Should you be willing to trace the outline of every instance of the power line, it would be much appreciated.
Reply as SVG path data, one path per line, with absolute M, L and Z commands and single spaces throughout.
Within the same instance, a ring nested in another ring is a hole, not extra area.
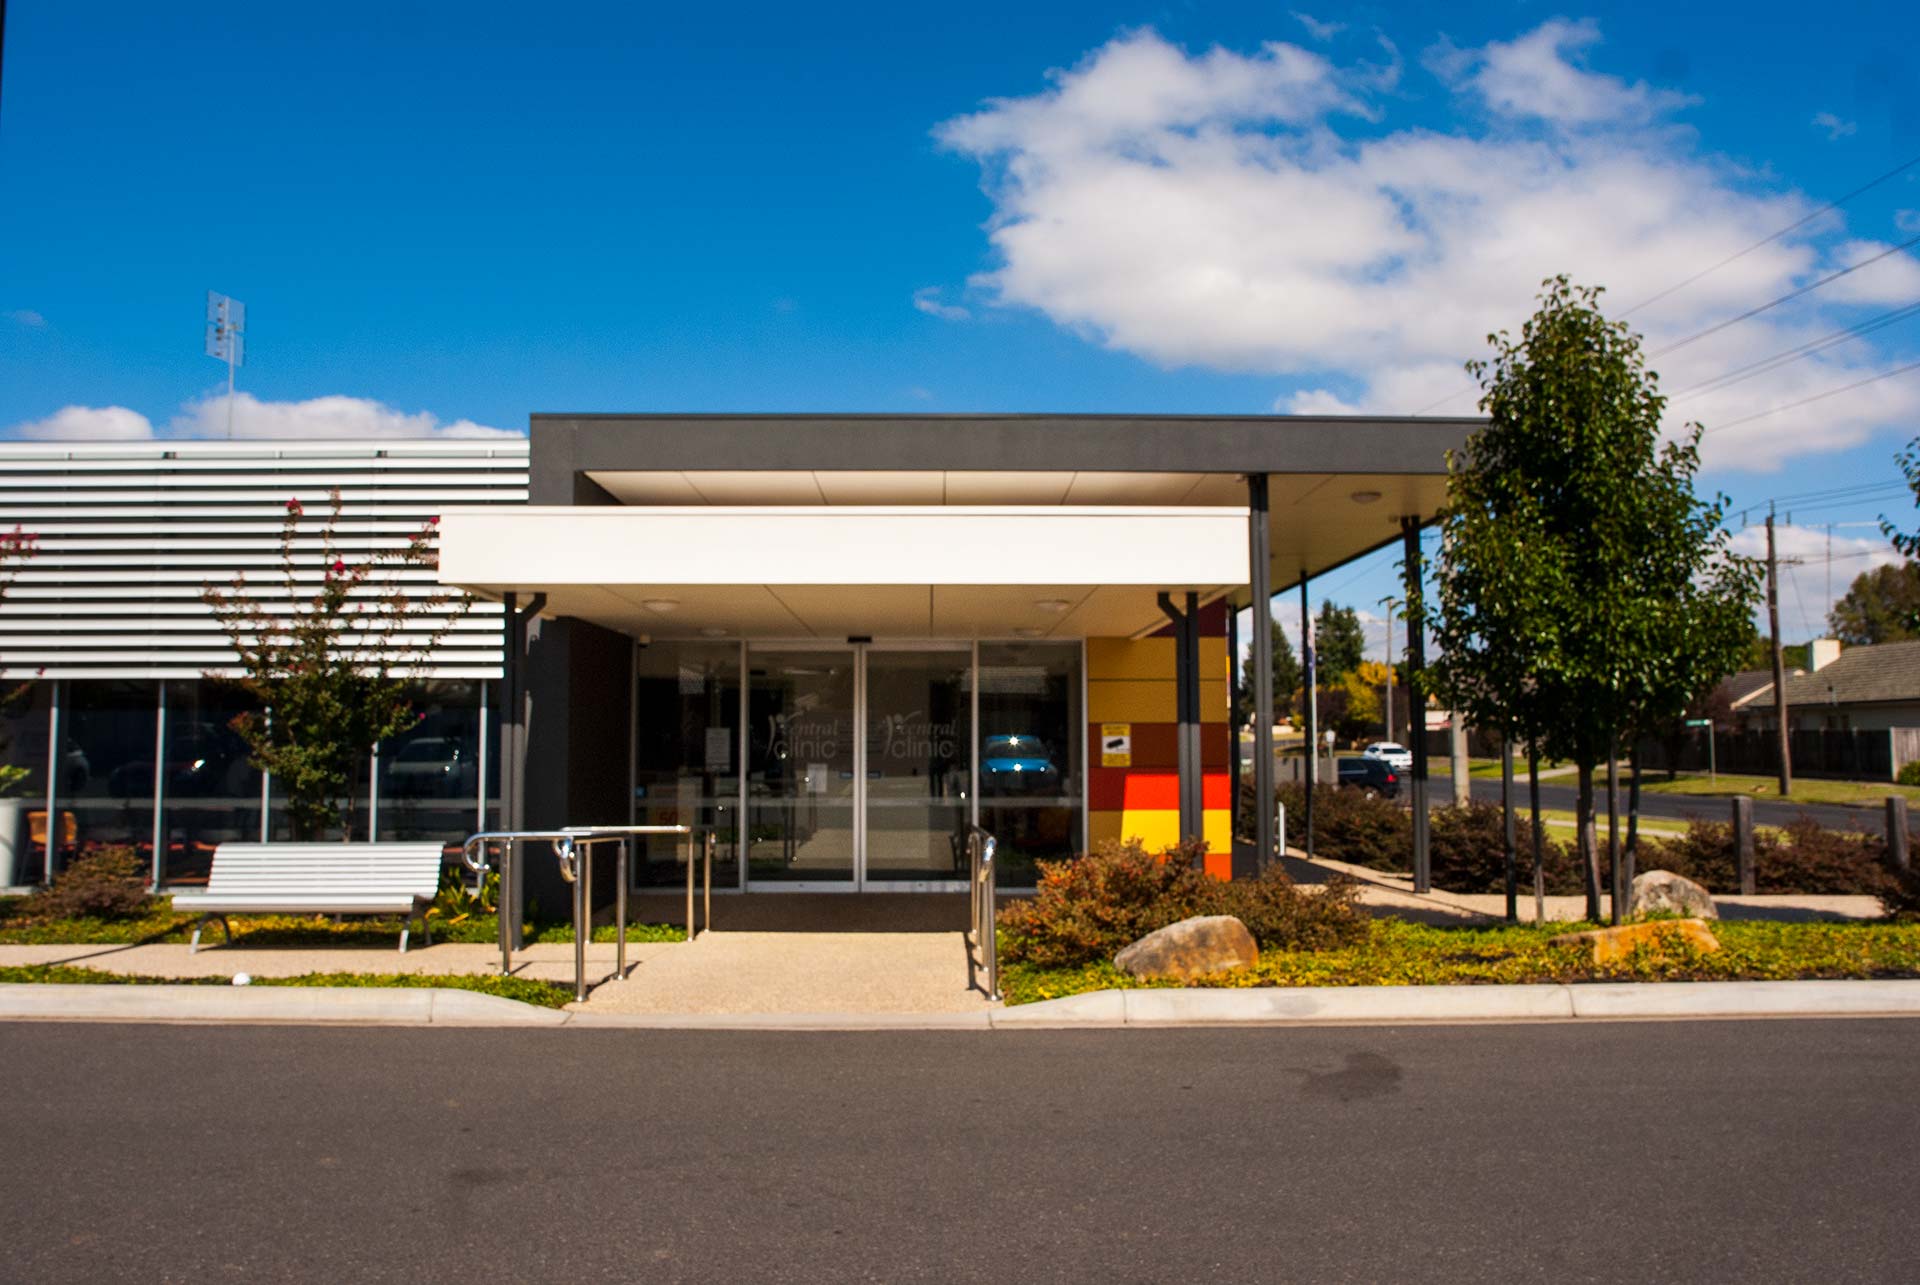
M 1671 295 L 1754 251 L 1774 242 L 1812 221 L 1902 173 L 1920 163 L 1920 156 L 1916 156 L 1865 184 L 1826 204 L 1813 212 L 1703 270 L 1633 306 L 1620 315 L 1624 318 Z
M 1724 422 L 1702 430 L 1702 436 L 1731 427 L 1809 404 L 1915 370 L 1920 368 L 1920 360 L 1870 377 L 1799 400 Z
M 1920 313 L 1920 300 L 1853 326 L 1843 328 L 1828 335 L 1693 385 L 1670 396 L 1670 401 L 1676 402 L 1704 392 L 1718 391 L 1852 339 L 1857 338 Z
M 1649 359 L 1665 355 L 1727 328 L 1765 312 L 1920 243 L 1920 234 L 1860 262 L 1838 271 L 1759 306 L 1716 324 L 1649 354 Z

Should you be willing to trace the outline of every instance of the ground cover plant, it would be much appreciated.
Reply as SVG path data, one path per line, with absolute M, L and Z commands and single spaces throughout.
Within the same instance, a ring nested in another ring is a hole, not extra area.
M 573 999 L 572 987 L 558 983 L 488 974 L 374 974 L 333 972 L 281 977 L 253 977 L 250 985 L 281 987 L 384 988 L 437 988 L 467 990 L 549 1008 L 561 1008 Z M 0 966 L 0 984 L 108 984 L 232 986 L 226 976 L 177 978 L 120 974 L 97 969 L 55 964 Z
M 1395 919 L 1377 919 L 1352 941 L 1320 949 L 1265 949 L 1257 966 L 1197 980 L 1192 986 L 1226 987 L 1561 983 L 1897 978 L 1920 977 L 1920 922 L 1818 923 L 1735 921 L 1712 925 L 1723 949 L 1705 954 L 1675 934 L 1617 964 L 1595 965 L 1582 947 L 1548 945 L 1551 938 L 1597 924 L 1502 925 L 1477 928 L 1429 926 Z M 1065 967 L 1040 967 L 1003 953 L 1001 987 L 1010 1005 L 1103 989 L 1179 985 L 1175 982 L 1142 982 L 1118 970 L 1106 959 Z

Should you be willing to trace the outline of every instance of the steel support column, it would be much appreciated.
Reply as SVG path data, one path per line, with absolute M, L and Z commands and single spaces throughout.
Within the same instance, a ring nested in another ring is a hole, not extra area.
M 1184 611 L 1176 607 L 1171 596 L 1163 591 L 1156 600 L 1173 627 L 1175 644 L 1176 728 L 1178 779 L 1179 830 L 1182 840 L 1203 837 L 1203 796 L 1199 729 L 1198 594 L 1190 592 L 1185 595 Z
M 1241 755 L 1237 698 L 1239 642 L 1238 613 L 1229 602 L 1223 604 L 1225 609 L 1228 668 L 1227 676 L 1229 707 L 1229 828 L 1230 842 L 1236 841 L 1240 831 L 1240 799 Z
M 1314 853 L 1314 828 L 1318 733 L 1316 714 L 1317 659 L 1313 642 L 1307 577 L 1303 566 L 1300 589 L 1301 630 L 1304 686 L 1303 705 L 1305 739 L 1303 845 L 1306 854 L 1310 859 Z
M 1430 865 L 1426 715 L 1426 696 L 1423 678 L 1424 644 L 1423 559 L 1420 542 L 1420 522 L 1417 516 L 1405 516 L 1400 520 L 1403 534 L 1406 589 L 1406 607 L 1409 716 L 1409 729 L 1412 754 L 1411 789 L 1414 883 L 1417 894 L 1430 892 Z
M 1256 869 L 1263 872 L 1277 857 L 1276 846 L 1273 720 L 1274 698 L 1272 678 L 1273 658 L 1272 635 L 1273 622 L 1269 514 L 1269 477 L 1263 473 L 1249 475 L 1250 631 L 1254 728 L 1253 764 L 1254 836 Z M 1237 728 L 1233 737 L 1237 749 Z

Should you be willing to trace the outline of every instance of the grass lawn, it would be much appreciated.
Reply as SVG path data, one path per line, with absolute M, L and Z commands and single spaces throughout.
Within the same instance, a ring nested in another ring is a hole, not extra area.
M 144 944 L 188 941 L 198 916 L 173 912 L 167 899 L 160 899 L 149 912 L 136 918 L 36 920 L 27 919 L 26 898 L 0 898 L 0 944 Z M 266 916 L 229 916 L 238 946 L 326 946 L 394 948 L 402 928 L 400 920 L 352 918 L 336 923 L 324 917 Z M 494 944 L 498 941 L 498 921 L 491 914 L 452 919 L 432 916 L 432 933 L 435 941 Z M 686 936 L 682 927 L 653 923 L 629 923 L 629 942 L 679 942 Z M 526 944 L 572 942 L 571 922 L 531 924 Z M 613 925 L 596 926 L 592 940 L 609 943 L 616 938 Z M 203 945 L 224 941 L 217 925 L 210 925 L 202 937 Z
M 560 1009 L 574 998 L 571 985 L 491 974 L 464 975 L 315 973 L 289 977 L 255 977 L 252 986 L 419 988 L 445 988 L 479 992 L 548 1008 Z M 0 984 L 37 983 L 41 984 L 232 985 L 226 977 L 171 978 L 123 975 L 94 969 L 61 965 L 34 965 L 30 966 L 0 966 Z
M 1789 923 L 1742 921 L 1713 924 L 1723 950 L 1707 954 L 1677 943 L 1661 951 L 1641 951 L 1620 965 L 1596 966 L 1581 947 L 1549 947 L 1550 938 L 1594 924 L 1504 925 L 1485 928 L 1443 928 L 1384 918 L 1369 923 L 1367 939 L 1353 946 L 1321 951 L 1265 951 L 1254 968 L 1214 975 L 1192 985 L 1227 988 L 1486 983 L 1567 983 L 1597 981 L 1670 981 L 1827 979 L 1920 977 L 1920 923 Z M 1004 964 L 1000 980 L 1009 1005 L 1103 989 L 1181 985 L 1175 982 L 1140 982 L 1102 962 L 1078 968 L 1043 970 L 1020 964 Z
M 1780 799 L 1777 778 L 1720 773 L 1716 779 L 1704 774 L 1682 774 L 1670 782 L 1663 773 L 1650 773 L 1642 779 L 1642 792 L 1691 796 L 1725 796 L 1746 795 L 1759 799 Z M 1880 806 L 1889 795 L 1903 795 L 1911 803 L 1920 803 L 1920 788 L 1883 782 L 1796 778 L 1786 801 L 1813 804 L 1844 804 Z

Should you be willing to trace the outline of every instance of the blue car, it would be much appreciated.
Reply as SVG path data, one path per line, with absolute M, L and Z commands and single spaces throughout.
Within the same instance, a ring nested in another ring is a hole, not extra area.
M 1059 772 L 1049 747 L 1037 737 L 1023 734 L 988 735 L 981 744 L 982 795 L 1037 794 L 1054 794 L 1059 790 Z

